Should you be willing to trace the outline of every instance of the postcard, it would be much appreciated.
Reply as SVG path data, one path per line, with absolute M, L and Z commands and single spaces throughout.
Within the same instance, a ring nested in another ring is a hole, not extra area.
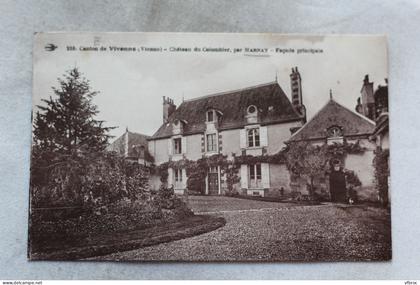
M 388 66 L 386 37 L 378 35 L 311 35 L 176 33 L 37 33 L 34 37 L 33 66 L 33 106 L 28 256 L 29 260 L 49 260 L 243 262 L 385 261 L 391 259 L 390 177 L 389 160 Z

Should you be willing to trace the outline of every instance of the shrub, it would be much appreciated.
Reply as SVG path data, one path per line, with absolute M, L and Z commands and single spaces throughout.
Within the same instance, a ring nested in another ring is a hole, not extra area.
M 239 192 L 235 189 L 234 188 L 230 189 L 228 188 L 227 190 L 226 188 L 225 195 L 230 197 L 234 197 L 239 195 Z
M 127 198 L 131 200 L 142 199 L 146 199 L 150 194 L 148 188 L 148 177 L 149 173 L 148 169 L 141 165 L 126 160 L 112 153 L 102 152 L 91 154 L 74 153 L 71 157 L 64 157 L 60 155 L 43 152 L 34 154 L 32 166 L 31 187 L 31 203 L 32 207 L 44 207 L 77 206 L 81 207 L 105 205 L 111 203 Z M 47 154 L 53 161 L 44 166 L 43 163 Z
M 375 152 L 375 157 L 373 161 L 375 171 L 374 175 L 375 179 L 375 186 L 379 196 L 379 199 L 382 205 L 387 206 L 389 202 L 388 199 L 388 187 L 389 165 L 389 150 L 382 150 L 381 148 L 377 148 Z
M 30 230 L 32 249 L 37 250 L 44 247 L 56 244 L 66 244 L 71 245 L 74 241 L 91 236 L 151 227 L 162 223 L 166 223 L 178 221 L 193 215 L 192 211 L 173 193 L 173 189 L 161 188 L 159 192 L 151 193 L 150 199 L 143 199 L 131 200 L 127 198 L 123 199 L 111 204 L 88 208 L 79 208 L 71 215 L 58 215 L 56 219 L 46 218 L 52 216 L 50 212 L 61 211 L 58 209 L 51 209 L 47 215 L 44 215 L 42 211 L 31 211 Z

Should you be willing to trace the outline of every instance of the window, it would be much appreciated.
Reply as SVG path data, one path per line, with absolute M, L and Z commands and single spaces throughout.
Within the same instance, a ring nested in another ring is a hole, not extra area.
M 341 128 L 337 126 L 332 126 L 334 127 L 330 127 L 327 132 L 328 133 L 328 137 L 336 138 L 337 137 L 341 137 L 343 135 L 342 130 Z
M 213 122 L 214 120 L 214 114 L 213 110 L 209 111 L 207 113 L 207 121 L 209 122 Z
M 261 186 L 261 181 L 262 177 L 261 170 L 261 166 L 260 164 L 256 164 L 254 165 L 249 165 L 249 184 L 251 188 L 260 188 Z
M 251 165 L 249 166 L 250 172 L 250 179 L 253 180 L 261 180 L 261 165 L 259 164 L 254 164 L 256 165 Z
M 256 106 L 255 105 L 251 105 L 247 107 L 247 112 L 246 117 L 245 115 L 248 124 L 253 124 L 257 123 L 258 119 L 258 110 Z
M 174 176 L 175 182 L 182 182 L 182 169 L 174 169 Z
M 343 143 L 344 138 L 343 137 L 343 129 L 339 126 L 333 126 L 327 129 L 327 144 L 332 145 L 330 144 L 339 143 L 339 144 Z
M 217 149 L 216 134 L 209 134 L 206 136 L 207 140 L 207 151 L 216 151 Z
M 182 153 L 182 149 L 181 138 L 176 138 L 173 140 L 174 144 L 174 154 L 180 154 Z
M 260 139 L 259 128 L 248 129 L 248 147 L 259 147 L 260 145 Z
M 209 167 L 209 173 L 216 173 L 217 175 L 218 171 L 218 167 L 216 166 L 213 166 Z
M 253 105 L 252 105 L 248 107 L 248 113 L 251 114 L 255 113 L 256 111 L 256 107 Z

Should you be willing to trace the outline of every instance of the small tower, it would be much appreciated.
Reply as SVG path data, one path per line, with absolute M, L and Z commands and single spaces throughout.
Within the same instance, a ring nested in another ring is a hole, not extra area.
M 302 117 L 304 122 L 306 122 L 306 110 L 304 105 L 303 104 L 302 92 L 301 77 L 297 67 L 293 68 L 292 69 L 292 73 L 290 74 L 291 86 L 291 94 L 292 104 L 295 109 Z
M 163 96 L 163 123 L 167 123 L 168 121 L 168 119 L 171 115 L 176 109 L 176 106 L 171 98 Z
M 362 114 L 372 120 L 375 120 L 375 104 L 373 88 L 373 82 L 369 82 L 369 76 L 365 75 L 360 93 L 361 93 L 361 106 L 359 106 L 359 110 L 360 109 Z

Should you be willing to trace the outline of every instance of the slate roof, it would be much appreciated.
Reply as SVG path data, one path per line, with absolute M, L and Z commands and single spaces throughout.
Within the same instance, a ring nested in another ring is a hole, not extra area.
M 219 130 L 242 128 L 246 123 L 246 114 L 248 106 L 254 105 L 258 108 L 259 122 L 262 125 L 291 121 L 301 120 L 302 119 L 294 109 L 290 101 L 277 82 L 269 83 L 238 90 L 221 93 L 184 101 L 174 112 L 168 119 L 168 123 L 162 125 L 152 137 L 151 139 L 156 139 L 168 137 L 172 135 L 172 124 L 176 119 L 188 122 L 184 127 L 184 134 L 204 133 L 206 126 L 206 111 L 212 109 L 218 110 L 223 114 L 219 122 Z
M 362 115 L 354 112 L 341 105 L 332 99 L 330 99 L 328 103 L 316 113 L 314 117 L 299 129 L 289 140 L 289 142 L 296 141 L 306 140 L 323 139 L 327 137 L 327 129 L 332 126 L 338 126 L 342 127 L 344 137 L 352 136 L 367 135 L 372 134 L 375 128 L 375 123 Z
M 374 139 L 378 134 L 382 134 L 386 132 L 389 132 L 389 116 L 387 112 L 384 112 L 380 114 L 380 115 L 376 120 L 376 124 L 375 129 L 372 135 L 373 135 Z
M 118 152 L 116 153 L 122 156 L 125 156 L 125 142 L 126 144 L 125 136 L 128 132 L 128 156 L 126 157 L 133 158 L 141 158 L 151 162 L 153 159 L 148 152 L 148 139 L 151 137 L 149 136 L 138 133 L 127 131 L 123 135 L 116 139 L 113 143 L 109 145 L 108 150 Z M 144 152 L 142 153 L 138 150 L 142 145 L 144 148 Z

